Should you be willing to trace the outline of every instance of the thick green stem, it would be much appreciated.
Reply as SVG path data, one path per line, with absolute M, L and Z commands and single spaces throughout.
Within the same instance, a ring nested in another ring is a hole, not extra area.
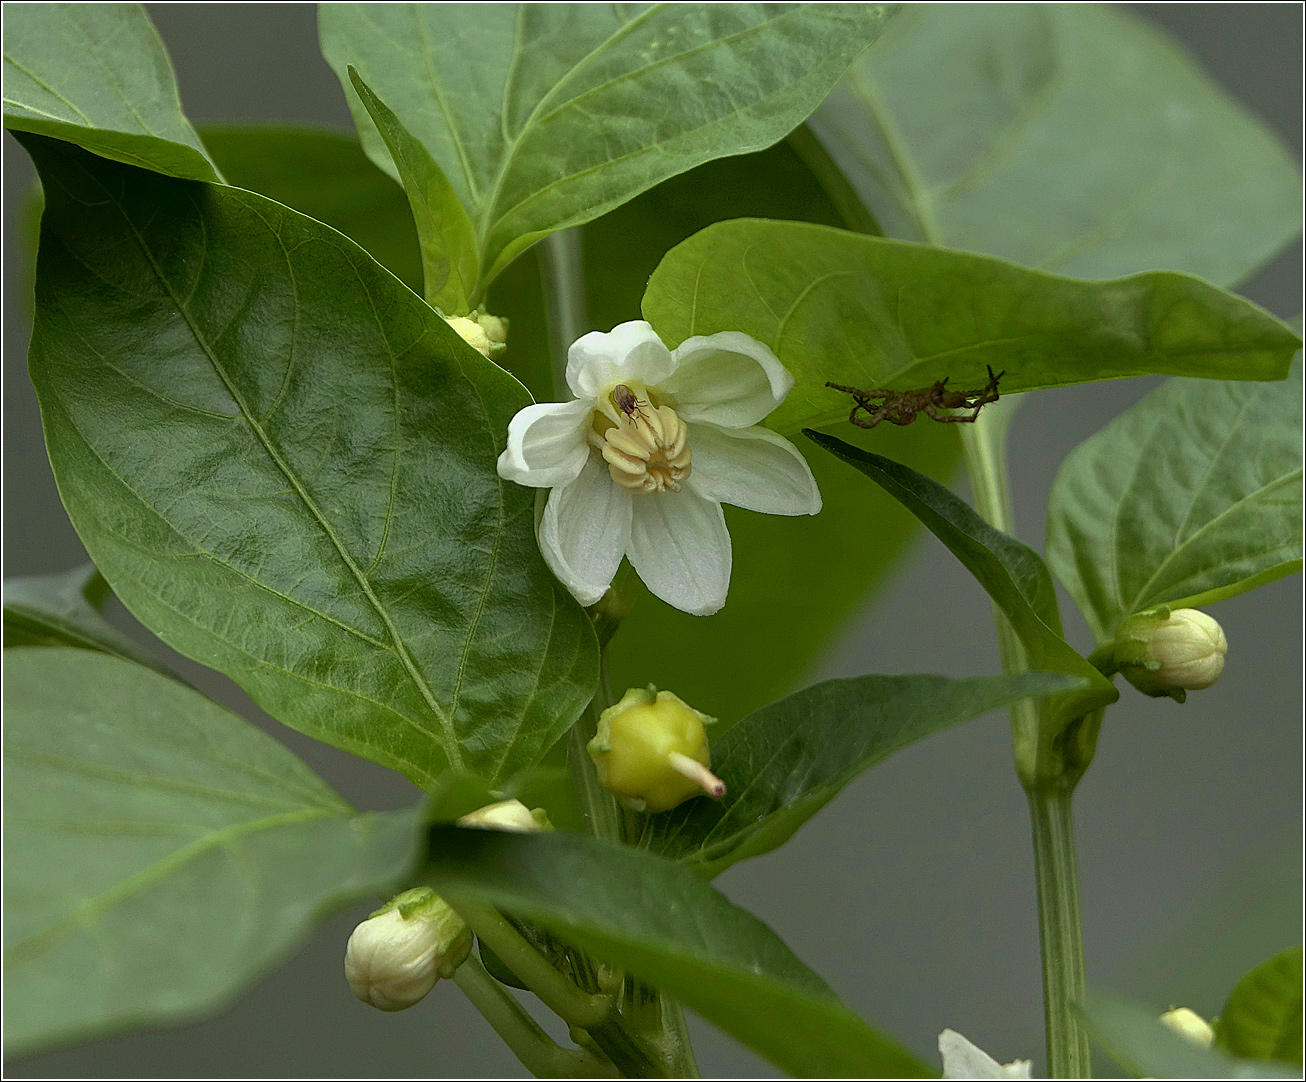
M 555 398 L 563 402 L 571 397 L 565 378 L 567 356 L 571 344 L 589 330 L 585 297 L 583 251 L 579 229 L 573 228 L 552 234 L 540 244 L 539 253 L 547 313 L 547 324 L 552 365 Z
M 600 681 L 595 696 L 568 733 L 567 758 L 581 813 L 587 827 L 594 836 L 611 841 L 620 841 L 623 837 L 623 815 L 612 794 L 601 786 L 594 764 L 586 747 L 596 734 L 600 715 L 612 701 L 607 665 L 607 655 L 605 649 L 600 656 Z
M 1071 789 L 1054 788 L 1028 792 L 1032 827 L 1038 895 L 1049 1077 L 1054 1078 L 1091 1078 L 1090 1050 L 1087 1035 L 1072 1013 L 1072 1004 L 1083 1004 L 1085 991 L 1085 970 L 1073 830 Z

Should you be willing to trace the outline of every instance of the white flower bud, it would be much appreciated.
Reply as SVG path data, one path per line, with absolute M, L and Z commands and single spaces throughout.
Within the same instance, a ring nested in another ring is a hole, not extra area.
M 542 809 L 529 810 L 519 800 L 511 799 L 485 806 L 458 819 L 456 825 L 463 827 L 470 827 L 526 833 L 553 829 L 546 812 Z
M 488 359 L 491 355 L 492 349 L 494 344 L 483 326 L 476 321 L 465 317 L 445 317 L 450 326 L 470 345 Z
M 348 942 L 344 970 L 351 989 L 360 1000 L 383 1011 L 404 1010 L 421 1000 L 442 977 L 449 978 L 467 957 L 472 945 L 472 933 L 452 909 L 428 888 L 416 888 L 399 895 L 355 928 Z
M 938 1045 L 942 1061 L 944 1079 L 1029 1079 L 1031 1075 L 1031 1060 L 1016 1060 L 1004 1065 L 1000 1063 L 960 1034 L 950 1029 L 946 1029 L 939 1034 Z
M 508 325 L 509 320 L 485 313 L 477 316 L 477 321 L 493 345 L 503 345 L 507 343 Z
M 1139 690 L 1153 697 L 1169 696 L 1183 703 L 1187 691 L 1204 689 L 1214 684 L 1222 673 L 1228 643 L 1219 624 L 1205 613 L 1192 609 L 1161 609 L 1131 617 L 1120 626 L 1115 639 L 1114 660 L 1119 671 Z
M 1208 1048 L 1212 1045 L 1215 1036 L 1213 1028 L 1197 1014 L 1188 1008 L 1177 1008 L 1169 1011 L 1160 1016 L 1160 1021 L 1179 1034 L 1201 1047 Z

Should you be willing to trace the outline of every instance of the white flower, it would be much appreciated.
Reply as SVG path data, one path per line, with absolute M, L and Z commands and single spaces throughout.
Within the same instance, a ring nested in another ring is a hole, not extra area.
M 510 423 L 506 449 L 497 461 L 500 476 L 526 486 L 551 489 L 537 532 L 547 565 L 583 605 L 594 605 L 606 591 L 625 555 L 653 594 L 694 615 L 710 615 L 725 604 L 731 569 L 731 547 L 721 503 L 779 515 L 816 514 L 822 501 L 810 468 L 793 444 L 758 424 L 783 402 L 794 380 L 768 347 L 737 331 L 690 338 L 670 352 L 646 322 L 632 320 L 607 333 L 591 332 L 570 346 L 566 378 L 575 401 L 532 405 L 519 412 Z
M 473 936 L 462 919 L 428 888 L 415 888 L 400 895 L 357 926 L 348 941 L 345 960 L 346 979 L 352 991 L 363 1002 L 386 1012 L 409 1008 L 428 994 L 441 977 L 451 977 L 470 952 Z
M 511 799 L 488 805 L 463 816 L 456 821 L 457 826 L 485 829 L 493 829 L 511 832 L 528 833 L 553 829 L 543 809 L 530 810 L 518 800 Z
M 1031 1079 L 1031 1062 L 1027 1060 L 1017 1060 L 1005 1065 L 999 1063 L 960 1034 L 947 1028 L 938 1036 L 938 1045 L 942 1061 L 944 1079 L 999 1079 L 1006 1078 Z

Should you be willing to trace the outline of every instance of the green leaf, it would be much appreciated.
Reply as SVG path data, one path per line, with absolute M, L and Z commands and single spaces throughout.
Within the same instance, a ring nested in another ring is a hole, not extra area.
M 1280 953 L 1247 973 L 1233 990 L 1215 1026 L 1217 1046 L 1230 1054 L 1256 1060 L 1278 1060 L 1301 1067 L 1303 1062 L 1303 948 L 1296 946 Z
M 1057 673 L 1026 674 L 958 680 L 935 675 L 870 676 L 821 682 L 755 712 L 731 729 L 712 749 L 712 769 L 727 785 L 726 797 L 716 801 L 695 798 L 666 814 L 648 817 L 641 844 L 710 878 L 738 861 L 776 849 L 859 774 L 919 739 L 1026 697 L 1065 691 L 1081 682 Z
M 1299 359 L 1285 385 L 1172 379 L 1071 452 L 1061 466 L 1049 500 L 1046 550 L 1052 569 L 1079 606 L 1099 643 L 1111 640 L 1121 619 L 1164 603 L 1174 607 L 1201 607 L 1246 591 L 1302 568 L 1302 377 Z
M 439 316 L 339 233 L 249 191 L 172 180 L 97 159 L 62 144 L 25 136 L 51 197 L 43 224 L 30 364 L 56 480 L 78 534 L 126 607 L 174 648 L 233 677 L 269 713 L 302 732 L 400 770 L 424 787 L 449 764 L 497 781 L 536 761 L 580 712 L 596 685 L 597 651 L 590 621 L 542 563 L 535 538 L 532 493 L 499 479 L 494 468 L 511 416 L 530 401 L 521 385 L 466 345 Z
M 861 1021 L 761 921 L 733 905 L 689 870 L 637 849 L 561 833 L 525 836 L 445 827 L 431 830 L 430 859 L 422 877 L 455 906 L 462 902 L 490 905 L 540 926 L 666 992 L 791 1074 L 810 1077 L 924 1077 L 932 1073 L 908 1053 Z
M 423 258 L 425 296 L 428 303 L 447 315 L 465 316 L 469 312 L 468 298 L 476 289 L 479 271 L 475 228 L 442 170 L 428 152 L 350 66 L 348 72 L 351 83 L 384 141 L 398 172 L 412 209 Z
M 420 821 L 415 811 L 358 815 L 284 747 L 198 693 L 139 665 L 80 649 L 7 650 L 4 687 L 5 923 L 5 1053 L 15 1055 L 138 1026 L 175 1022 L 217 1010 L 296 948 L 314 925 L 339 906 L 389 887 L 417 857 Z
M 665 179 L 710 159 L 761 149 L 784 137 L 817 107 L 856 55 L 874 40 L 892 12 L 891 5 L 651 5 L 640 9 L 598 4 L 499 4 L 470 9 L 448 4 L 322 4 L 319 19 L 322 51 L 342 81 L 365 147 L 376 164 L 396 176 L 377 131 L 345 73 L 351 64 L 442 167 L 477 226 L 482 284 L 487 284 L 520 252 L 547 233 L 593 219 Z
M 1249 302 L 1187 275 L 1157 271 L 1105 282 L 1085 282 L 1030 270 L 997 259 L 804 224 L 744 219 L 712 225 L 669 252 L 652 277 L 643 301 L 644 315 L 668 344 L 724 330 L 739 330 L 769 345 L 795 376 L 796 386 L 767 422 L 782 433 L 848 416 L 850 397 L 825 386 L 826 381 L 863 388 L 915 389 L 949 377 L 956 391 L 982 387 L 987 381 L 986 365 L 1004 374 L 1000 386 L 1003 393 L 1150 374 L 1265 380 L 1282 379 L 1301 340 L 1289 328 Z
M 93 564 L 88 563 L 69 572 L 47 575 L 18 577 L 4 582 L 3 639 L 5 649 L 26 646 L 65 646 L 98 651 L 149 666 L 166 675 L 179 679 L 167 666 L 108 623 L 99 611 L 109 594 L 108 586 Z
M 1301 178 L 1292 156 L 1264 124 L 1223 93 L 1173 41 L 1131 14 L 1105 5 L 1073 4 L 909 4 L 809 122 L 889 236 L 989 254 L 1074 277 L 1106 278 L 1159 268 L 1185 271 L 1228 286 L 1245 278 L 1295 236 L 1301 225 Z
M 1044 702 L 1043 714 L 1052 716 L 1054 728 L 1118 698 L 1119 690 L 1063 639 L 1052 576 L 1036 551 L 988 524 L 971 508 L 942 485 L 892 460 L 862 451 L 826 434 L 804 431 L 811 439 L 872 479 L 909 509 L 971 572 L 1011 624 L 1026 651 L 1032 670 L 1061 672 L 1084 678 L 1087 686 Z
M 356 138 L 331 131 L 283 126 L 205 126 L 200 130 L 212 158 L 230 184 L 262 194 L 342 232 L 420 295 L 422 287 L 422 265 L 412 212 L 401 187 L 368 160 Z
M 1090 990 L 1081 1018 L 1086 1029 L 1118 1063 L 1135 1077 L 1192 1079 L 1265 1078 L 1299 1078 L 1299 1074 L 1262 1062 L 1233 1059 L 1214 1049 L 1206 1049 L 1174 1031 L 1158 1019 L 1161 1012 L 1130 1001 Z
M 36 133 L 72 142 L 102 156 L 176 177 L 212 181 L 221 180 L 199 139 L 182 112 L 174 73 L 160 38 L 141 5 L 122 3 L 27 3 L 6 8 L 4 43 L 4 121 L 6 128 Z

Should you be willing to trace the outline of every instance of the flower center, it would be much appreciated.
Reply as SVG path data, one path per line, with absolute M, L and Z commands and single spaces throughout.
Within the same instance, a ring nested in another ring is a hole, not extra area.
M 617 422 L 604 430 L 597 442 L 614 481 L 632 493 L 657 493 L 668 490 L 677 493 L 681 483 L 691 473 L 691 451 L 687 444 L 687 427 L 670 406 L 654 407 L 650 402 L 637 399 L 629 388 L 619 384 L 611 396 L 617 412 Z

